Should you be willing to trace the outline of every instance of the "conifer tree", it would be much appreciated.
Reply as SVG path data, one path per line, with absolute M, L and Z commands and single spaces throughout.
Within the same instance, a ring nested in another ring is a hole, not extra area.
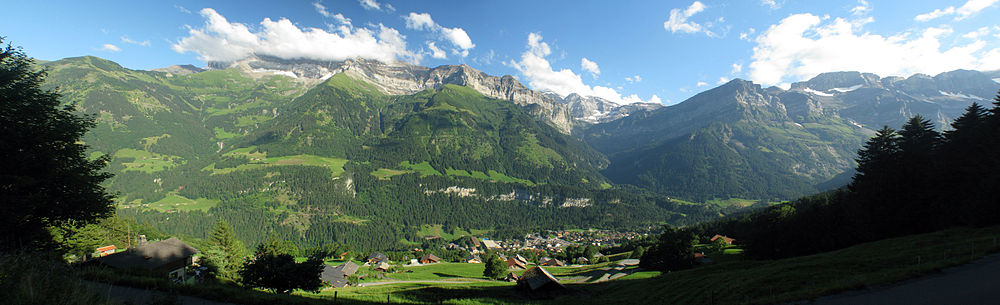
M 211 249 L 206 253 L 219 268 L 221 275 L 226 278 L 235 279 L 236 273 L 243 264 L 246 254 L 246 250 L 242 242 L 236 238 L 234 233 L 229 223 L 224 220 L 219 220 L 209 238 Z

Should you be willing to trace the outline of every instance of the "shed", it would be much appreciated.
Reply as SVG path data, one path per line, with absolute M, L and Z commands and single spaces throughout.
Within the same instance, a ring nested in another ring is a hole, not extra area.
M 109 255 L 115 253 L 117 249 L 115 245 L 107 245 L 109 246 L 98 247 L 95 252 L 97 256 L 101 257 Z
M 473 254 L 471 254 L 462 259 L 464 262 L 469 263 L 473 263 L 477 264 L 482 263 L 482 262 L 481 258 L 477 255 Z

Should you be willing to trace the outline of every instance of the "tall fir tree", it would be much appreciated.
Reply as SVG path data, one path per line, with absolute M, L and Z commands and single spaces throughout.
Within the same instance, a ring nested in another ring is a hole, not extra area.
M 221 277 L 229 279 L 236 280 L 237 272 L 242 265 L 245 259 L 247 250 L 242 242 L 236 238 L 232 228 L 226 220 L 219 220 L 209 238 L 211 249 L 206 253 L 209 257 L 218 267 Z

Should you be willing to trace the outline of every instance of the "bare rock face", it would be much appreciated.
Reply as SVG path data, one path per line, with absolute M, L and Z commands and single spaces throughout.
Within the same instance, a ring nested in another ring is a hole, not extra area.
M 465 65 L 447 65 L 431 68 L 400 62 L 386 63 L 373 60 L 351 59 L 343 61 L 291 60 L 265 56 L 256 56 L 230 63 L 209 63 L 210 68 L 218 69 L 235 68 L 251 74 L 279 74 L 294 77 L 304 81 L 313 80 L 323 80 L 341 72 L 352 77 L 372 84 L 387 94 L 394 95 L 413 94 L 423 90 L 439 88 L 446 84 L 468 86 L 488 97 L 511 101 L 523 107 L 533 115 L 549 123 L 564 133 L 569 133 L 576 123 L 562 99 L 555 94 L 539 92 L 531 90 L 509 75 L 501 77 L 491 76 Z

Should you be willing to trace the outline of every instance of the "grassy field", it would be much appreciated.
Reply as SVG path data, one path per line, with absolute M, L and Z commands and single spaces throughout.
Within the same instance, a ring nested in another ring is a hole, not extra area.
M 443 231 L 443 225 L 437 224 L 432 225 L 424 224 L 415 234 L 420 237 L 429 236 L 439 236 L 446 240 L 452 240 L 464 236 L 481 236 L 490 231 L 476 229 L 466 230 L 462 228 L 455 228 L 453 233 L 450 234 Z
M 247 158 L 251 163 L 239 165 L 234 168 L 215 168 L 214 162 L 202 170 L 211 171 L 213 175 L 222 174 L 227 174 L 232 172 L 246 170 L 262 168 L 273 166 L 299 165 L 306 166 L 317 166 L 327 168 L 331 173 L 331 177 L 336 177 L 344 172 L 344 165 L 349 161 L 346 159 L 302 154 L 298 155 L 274 157 L 267 157 L 266 152 L 257 151 L 255 147 L 244 148 L 236 149 L 225 154 L 225 156 Z
M 202 198 L 190 199 L 174 193 L 171 193 L 162 199 L 142 206 L 144 208 L 156 210 L 161 212 L 172 211 L 207 211 L 211 208 L 219 204 L 220 200 Z
M 119 150 L 114 153 L 113 158 L 121 163 L 125 168 L 121 171 L 138 171 L 148 173 L 160 172 L 186 163 L 184 159 L 177 156 L 166 155 L 135 149 L 125 148 Z M 129 158 L 132 162 L 126 162 Z

